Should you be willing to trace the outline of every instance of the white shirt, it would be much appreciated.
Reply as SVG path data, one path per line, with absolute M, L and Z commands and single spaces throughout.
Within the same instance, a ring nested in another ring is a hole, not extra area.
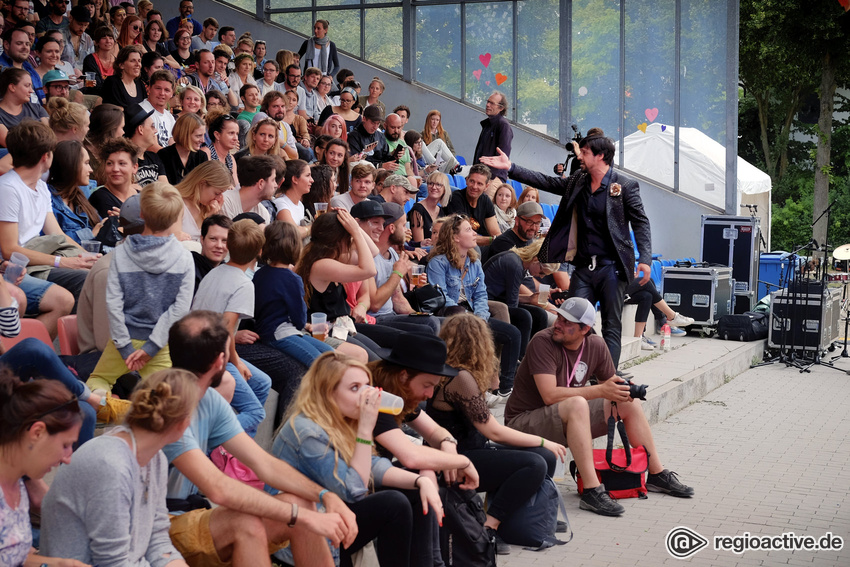
M 340 207 L 350 211 L 354 204 L 349 191 L 344 194 L 340 195 L 336 195 L 332 197 L 330 203 L 330 207 Z
M 16 171 L 13 169 L 0 177 L 0 222 L 12 222 L 18 224 L 18 244 L 22 245 L 32 238 L 39 236 L 45 223 L 47 214 L 52 211 L 51 198 L 50 192 L 45 182 L 39 179 L 34 190 L 25 184 Z
M 164 148 L 169 145 L 169 141 L 171 138 L 174 125 L 176 120 L 172 113 L 166 111 L 160 112 L 154 108 L 146 98 L 140 105 L 147 110 L 153 110 L 152 116 L 157 132 L 157 141 L 159 145 Z
M 231 219 L 240 214 L 247 212 L 251 212 L 259 214 L 268 225 L 272 220 L 267 208 L 259 203 L 251 209 L 247 211 L 243 210 L 240 194 L 240 190 L 236 189 L 231 189 L 223 193 L 223 202 L 221 212 L 223 214 Z
M 298 204 L 293 203 L 289 197 L 284 194 L 277 198 L 273 201 L 279 212 L 284 209 L 289 210 L 294 222 L 297 226 L 301 226 L 301 223 L 305 216 L 305 210 L 303 202 L 299 202 Z

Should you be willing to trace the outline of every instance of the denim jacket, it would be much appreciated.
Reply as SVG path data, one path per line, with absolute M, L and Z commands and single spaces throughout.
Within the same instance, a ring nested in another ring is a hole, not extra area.
M 457 305 L 460 297 L 461 277 L 463 270 L 459 270 L 450 263 L 445 255 L 437 255 L 429 261 L 427 268 L 427 275 L 428 283 L 439 286 L 446 292 L 446 306 L 452 306 Z M 462 283 L 467 299 L 475 314 L 488 321 L 490 316 L 488 304 L 488 298 L 481 261 L 471 262 L 468 256 L 465 261 L 465 268 L 466 272 Z
M 59 225 L 65 234 L 79 244 L 84 240 L 94 239 L 93 233 L 89 225 L 89 221 L 86 213 L 82 211 L 76 212 L 66 205 L 60 196 L 55 192 L 51 192 L 52 209 Z
M 335 454 L 331 448 L 329 437 L 324 429 L 306 416 L 299 414 L 293 419 L 288 419 L 280 430 L 273 444 L 272 455 L 288 463 L 313 481 L 338 495 L 344 502 L 355 502 L 368 495 L 368 488 L 363 482 L 357 471 L 341 459 L 336 462 Z M 384 474 L 392 465 L 388 459 L 373 456 L 371 469 L 375 487 L 380 487 Z M 274 495 L 277 491 L 267 485 L 266 490 Z M 334 473 L 335 467 L 337 471 L 336 477 Z

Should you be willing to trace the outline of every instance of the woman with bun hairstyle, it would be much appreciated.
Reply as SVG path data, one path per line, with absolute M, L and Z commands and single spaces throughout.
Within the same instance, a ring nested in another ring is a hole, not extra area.
M 172 368 L 156 372 L 137 386 L 131 396 L 132 406 L 123 424 L 96 438 L 77 451 L 69 465 L 59 470 L 43 503 L 41 549 L 48 553 L 58 553 L 97 566 L 160 567 L 187 567 L 186 563 L 169 538 L 170 523 L 166 506 L 168 460 L 160 449 L 181 439 L 199 399 L 196 377 L 188 371 Z
M 57 142 L 68 140 L 84 141 L 89 131 L 90 125 L 89 113 L 81 103 L 69 102 L 67 98 L 57 97 L 52 97 L 46 105 L 49 127 L 56 133 Z
M 36 482 L 57 466 L 70 463 L 73 445 L 77 439 L 81 427 L 82 417 L 78 401 L 61 383 L 53 380 L 35 380 L 24 383 L 5 369 L 0 371 L 0 488 L 0 565 L 61 565 L 69 567 L 85 567 L 86 564 L 76 561 L 62 561 L 36 554 L 32 547 L 32 527 L 30 521 L 30 504 L 24 477 Z

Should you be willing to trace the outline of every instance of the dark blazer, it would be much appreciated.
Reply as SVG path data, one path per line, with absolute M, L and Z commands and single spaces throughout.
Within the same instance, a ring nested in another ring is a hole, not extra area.
M 651 264 L 651 234 L 650 225 L 641 201 L 638 182 L 613 169 L 609 186 L 619 182 L 622 188 L 620 196 L 615 197 L 608 195 L 606 208 L 608 228 L 618 254 L 620 272 L 626 281 L 632 281 L 635 261 L 634 250 L 629 231 L 629 225 L 634 232 L 639 255 L 638 263 Z M 550 248 L 552 237 L 558 234 L 574 235 L 575 227 L 575 200 L 580 191 L 586 189 L 590 181 L 589 174 L 579 171 L 566 179 L 545 175 L 513 164 L 508 175 L 513 179 L 541 190 L 562 195 L 558 210 L 538 256 L 544 262 L 561 262 L 574 260 L 576 249 L 569 245 L 565 248 L 561 246 L 556 250 Z M 575 240 L 571 238 L 567 240 L 571 243 Z
M 475 150 L 472 164 L 480 163 L 480 157 L 485 156 L 497 156 L 496 148 L 500 149 L 510 158 L 513 133 L 510 124 L 504 116 L 498 114 L 486 118 L 480 122 L 482 129 Z M 494 177 L 497 177 L 503 181 L 507 181 L 507 171 L 491 168 Z

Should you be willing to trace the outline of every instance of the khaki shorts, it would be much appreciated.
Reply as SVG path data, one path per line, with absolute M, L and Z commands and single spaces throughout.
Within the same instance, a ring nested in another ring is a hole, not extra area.
M 173 544 L 191 567 L 230 567 L 233 563 L 222 561 L 218 555 L 210 531 L 210 518 L 215 509 L 199 509 L 177 516 L 170 516 L 171 522 L 169 533 Z M 287 546 L 288 542 L 277 544 L 269 542 L 268 550 L 270 555 Z
M 533 435 L 538 435 L 550 440 L 567 445 L 566 428 L 562 422 L 559 414 L 558 403 L 519 414 L 512 419 L 507 425 L 512 428 Z M 607 424 L 605 414 L 606 400 L 599 398 L 588 401 L 590 414 L 591 436 L 594 438 L 607 435 Z

